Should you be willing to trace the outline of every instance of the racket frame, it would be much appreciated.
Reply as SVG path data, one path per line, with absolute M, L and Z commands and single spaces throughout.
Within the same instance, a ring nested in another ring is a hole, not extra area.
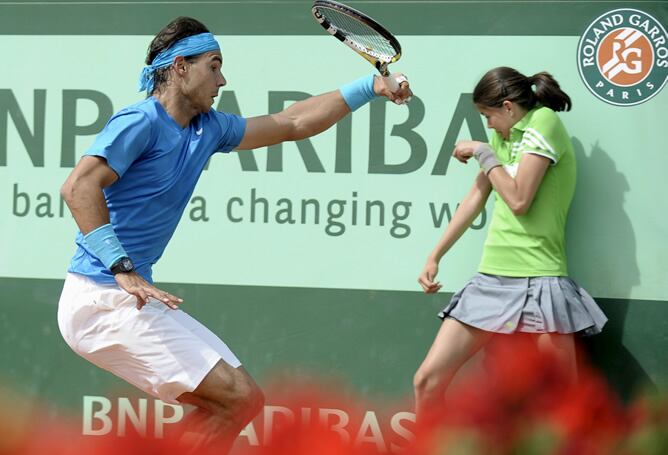
M 315 0 L 312 9 L 312 14 L 315 19 L 327 32 L 341 41 L 372 64 L 379 72 L 383 77 L 387 77 L 391 74 L 388 69 L 388 65 L 399 60 L 401 56 L 401 47 L 397 39 L 382 25 L 367 15 L 346 5 L 330 0 Z M 350 39 L 318 11 L 318 7 L 325 7 L 333 9 L 354 19 L 370 27 L 381 36 L 387 40 L 394 49 L 396 53 L 393 57 L 384 56 Z

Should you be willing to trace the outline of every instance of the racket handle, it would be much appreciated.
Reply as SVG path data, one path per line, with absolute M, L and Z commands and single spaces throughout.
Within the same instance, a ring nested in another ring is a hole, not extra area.
M 393 73 L 386 77 L 382 76 L 385 84 L 389 89 L 392 93 L 396 93 L 400 87 L 400 83 L 408 80 L 404 76 L 398 73 Z
M 400 84 L 403 82 L 407 82 L 407 78 L 403 74 L 397 73 L 393 73 L 386 77 L 382 76 L 385 84 L 392 93 L 396 93 L 400 88 Z M 403 104 L 410 101 L 411 97 L 410 97 L 397 104 Z

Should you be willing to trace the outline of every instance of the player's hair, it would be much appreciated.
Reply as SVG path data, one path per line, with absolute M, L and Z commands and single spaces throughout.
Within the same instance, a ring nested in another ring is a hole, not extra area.
M 150 65 L 158 54 L 180 40 L 189 36 L 210 32 L 204 24 L 193 18 L 181 16 L 173 20 L 161 30 L 156 35 L 149 45 L 145 65 Z M 154 76 L 154 88 L 153 92 L 157 91 L 167 80 L 169 76 L 169 66 L 155 71 Z M 185 57 L 185 61 L 192 61 L 196 60 L 198 56 Z
M 473 93 L 473 103 L 488 107 L 500 107 L 505 100 L 514 102 L 529 111 L 537 105 L 545 106 L 555 111 L 569 111 L 572 105 L 570 97 L 563 91 L 552 75 L 546 72 L 540 72 L 532 76 L 528 77 L 510 67 L 497 67 L 487 72 L 477 84 Z

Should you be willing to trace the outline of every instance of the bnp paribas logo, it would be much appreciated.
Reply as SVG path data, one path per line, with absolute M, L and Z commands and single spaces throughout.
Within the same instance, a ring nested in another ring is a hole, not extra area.
M 642 103 L 657 95 L 668 79 L 668 35 L 663 25 L 650 15 L 640 10 L 624 8 L 607 12 L 593 21 L 581 37 L 578 47 L 578 65 L 580 74 L 585 84 L 594 95 L 608 103 L 620 106 L 630 106 Z

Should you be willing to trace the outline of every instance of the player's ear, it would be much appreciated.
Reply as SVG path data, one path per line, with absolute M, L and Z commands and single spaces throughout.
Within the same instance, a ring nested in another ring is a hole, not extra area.
M 188 66 L 186 61 L 184 57 L 182 56 L 176 56 L 172 65 L 172 67 L 179 75 L 183 75 L 187 72 L 187 68 Z
M 508 111 L 512 110 L 513 104 L 512 102 L 508 100 L 504 100 L 502 104 L 502 108 L 506 111 Z

